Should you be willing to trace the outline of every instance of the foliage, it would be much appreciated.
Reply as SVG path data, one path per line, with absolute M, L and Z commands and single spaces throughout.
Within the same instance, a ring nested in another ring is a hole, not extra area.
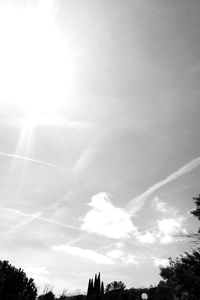
M 103 295 L 104 293 L 104 284 L 102 280 L 100 293 L 101 294 Z
M 192 210 L 191 213 L 200 220 L 200 193 L 198 196 L 193 198 L 193 200 L 194 200 L 196 205 L 196 209 Z
M 157 292 L 157 298 L 160 300 L 169 300 L 173 299 L 173 290 L 168 283 L 164 281 L 160 281 L 158 285 L 156 291 L 157 289 L 156 294 Z
M 68 295 L 69 295 L 68 290 L 66 289 L 64 289 L 62 293 L 58 299 L 61 300 L 66 300 Z
M 99 272 L 98 277 L 96 273 L 95 275 L 95 278 L 93 283 L 93 279 L 89 279 L 88 285 L 87 296 L 89 297 L 96 296 L 100 295 L 104 293 L 104 288 L 103 281 L 101 284 L 100 274 Z
M 200 251 L 193 251 L 192 254 L 186 253 L 175 260 L 170 259 L 168 267 L 161 267 L 161 275 L 167 282 L 168 286 L 172 287 L 175 293 L 179 298 L 182 294 L 187 292 L 189 295 L 195 299 L 199 299 L 200 295 Z
M 18 269 L 13 266 L 7 261 L 0 261 L 0 299 L 7 300 L 35 300 L 37 296 L 37 289 L 32 278 L 28 279 L 25 273 L 22 269 Z
M 121 291 L 125 289 L 126 288 L 125 284 L 121 281 L 114 281 L 110 283 L 106 286 L 105 293 L 106 291 L 106 293 L 111 291 L 114 290 L 119 290 Z
M 182 255 L 175 259 L 176 260 L 169 259 L 169 266 L 160 268 L 160 274 L 164 279 L 167 286 L 172 289 L 174 294 L 179 297 L 184 294 L 188 294 L 191 300 L 194 299 L 199 299 L 200 295 L 200 249 L 191 251 L 193 253 L 185 253 L 185 255 Z M 200 220 L 200 195 L 198 197 L 192 198 L 195 200 L 196 208 L 190 212 Z M 195 237 L 199 238 L 199 234 Z
M 38 299 L 39 300 L 55 300 L 55 296 L 53 292 L 51 291 L 48 292 L 44 294 L 39 296 Z

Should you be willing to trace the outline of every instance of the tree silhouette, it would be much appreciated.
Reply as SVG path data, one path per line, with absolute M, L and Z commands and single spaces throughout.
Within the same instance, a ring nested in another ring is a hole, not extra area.
M 194 251 L 190 254 L 186 253 L 175 260 L 170 259 L 169 266 L 167 267 L 161 267 L 160 270 L 161 270 L 160 275 L 165 279 L 168 286 L 172 288 L 175 294 L 180 298 L 182 294 L 187 293 L 190 295 L 190 299 L 199 299 L 200 295 L 200 251 Z
M 97 277 L 97 274 L 95 274 L 95 277 L 94 282 L 93 284 L 93 279 L 89 279 L 88 285 L 87 296 L 88 297 L 98 296 L 104 293 L 104 287 L 103 282 L 101 283 L 100 275 L 100 271 Z
M 104 284 L 102 280 L 100 293 L 102 296 L 104 293 Z
M 195 299 L 195 300 L 200 298 L 200 248 L 190 253 L 186 253 L 176 258 L 175 260 L 169 259 L 169 266 L 160 268 L 160 274 L 163 278 L 168 287 L 171 288 L 176 296 L 180 297 L 184 294 L 188 294 L 190 300 Z M 195 200 L 196 208 L 190 212 L 200 220 L 200 195 L 198 197 L 192 198 Z M 199 243 L 200 241 L 199 235 L 200 231 L 199 228 L 199 233 L 193 235 L 189 234 L 188 237 L 196 238 Z
M 0 299 L 5 300 L 35 300 L 37 296 L 37 289 L 32 278 L 28 279 L 25 273 L 22 269 L 18 269 L 13 266 L 7 261 L 0 261 Z
M 121 281 L 114 281 L 110 283 L 106 286 L 105 293 L 106 291 L 106 293 L 111 291 L 113 290 L 117 290 L 121 291 L 125 289 L 126 288 L 125 284 Z
M 88 297 L 93 295 L 93 279 L 89 279 L 88 286 L 87 295 Z
M 54 300 L 55 298 L 55 296 L 53 292 L 51 291 L 47 292 L 46 294 L 42 295 L 41 294 L 38 298 L 38 300 Z
M 200 193 L 198 196 L 193 198 L 193 200 L 194 200 L 196 205 L 196 209 L 192 210 L 191 213 L 200 220 Z M 200 233 L 200 228 L 199 231 Z

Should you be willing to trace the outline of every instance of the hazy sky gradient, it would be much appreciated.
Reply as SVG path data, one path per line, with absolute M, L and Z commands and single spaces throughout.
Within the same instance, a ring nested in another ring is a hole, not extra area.
M 200 25 L 199 21 L 200 5 L 199 0 L 155 0 L 93 1 L 71 0 L 6 1 L 0 0 L 0 83 L 0 210 L 1 224 L 0 259 L 6 259 L 18 267 L 23 267 L 29 276 L 33 276 L 42 290 L 45 282 L 54 285 L 55 291 L 61 293 L 64 288 L 86 290 L 88 279 L 100 271 L 105 284 L 113 280 L 122 280 L 129 287 L 147 286 L 159 282 L 159 264 L 165 264 L 169 256 L 173 257 L 191 248 L 190 244 L 179 240 L 175 235 L 191 230 L 196 231 L 199 225 L 189 212 L 195 206 L 191 198 L 199 194 L 200 162 Z

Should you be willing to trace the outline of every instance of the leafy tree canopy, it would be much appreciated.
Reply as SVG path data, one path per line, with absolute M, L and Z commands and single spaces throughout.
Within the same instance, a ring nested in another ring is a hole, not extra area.
M 114 290 L 119 290 L 121 291 L 125 289 L 126 288 L 125 284 L 121 281 L 114 281 L 110 283 L 106 286 L 105 293 L 106 291 L 106 293 L 111 291 Z
M 196 249 L 198 250 L 193 250 L 192 253 L 186 253 L 173 260 L 170 257 L 169 262 L 169 266 L 160 268 L 160 274 L 163 278 L 168 287 L 172 288 L 174 294 L 180 297 L 185 294 L 189 295 L 189 299 L 193 300 L 194 299 L 199 299 L 200 295 L 200 248 Z M 196 208 L 190 212 L 200 220 L 200 195 L 198 197 L 192 198 L 195 200 Z M 196 237 L 199 238 L 199 236 L 197 233 Z
M 35 300 L 37 296 L 37 289 L 35 285 L 34 281 L 32 278 L 28 279 L 25 273 L 22 269 L 18 269 L 13 266 L 7 261 L 0 261 L 0 299 L 7 300 Z

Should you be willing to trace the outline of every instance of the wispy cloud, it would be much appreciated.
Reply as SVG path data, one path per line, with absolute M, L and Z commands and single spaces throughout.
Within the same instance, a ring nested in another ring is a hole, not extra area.
M 127 253 L 119 249 L 114 249 L 106 253 L 107 256 L 112 258 L 113 260 L 127 264 L 133 264 L 138 265 L 139 263 L 138 258 L 134 255 L 130 253 Z
M 167 214 L 172 216 L 176 216 L 178 212 L 175 208 L 169 205 L 168 204 L 168 203 L 161 201 L 158 197 L 157 195 L 152 201 L 152 205 L 155 209 L 155 210 L 164 214 Z
M 25 270 L 28 275 L 33 278 L 39 283 L 41 284 L 42 283 L 49 283 L 49 279 L 47 277 L 49 274 L 49 272 L 45 267 L 41 266 L 28 266 L 24 268 L 26 269 Z
M 200 157 L 199 157 L 195 159 L 186 164 L 175 172 L 173 173 L 163 180 L 155 184 L 150 187 L 143 193 L 132 200 L 131 200 L 126 209 L 129 213 L 132 216 L 136 214 L 144 205 L 147 199 L 156 191 L 160 188 L 173 181 L 181 176 L 190 172 L 196 168 L 200 165 Z
M 66 172 L 70 171 L 69 170 L 65 168 L 63 168 L 54 164 L 39 160 L 25 156 L 20 155 L 13 153 L 15 154 L 10 153 L 0 152 L 0 156 L 3 156 L 7 158 L 11 158 L 18 159 L 32 163 L 34 163 L 44 166 L 52 168 L 58 170 Z
M 90 162 L 94 157 L 97 152 L 97 149 L 93 148 L 92 148 L 88 147 L 90 148 L 85 149 L 80 155 L 78 159 L 75 163 L 73 167 L 72 166 L 72 171 L 77 172 L 81 171 L 86 168 L 89 164 Z
M 83 219 L 83 223 L 81 227 L 84 230 L 90 232 L 117 239 L 126 238 L 136 231 L 136 229 L 133 224 L 128 213 L 122 208 L 115 207 L 111 202 L 108 194 L 104 193 L 100 193 L 93 196 L 91 201 L 87 204 L 92 208 L 88 212 Z
M 77 247 L 72 246 L 64 244 L 65 245 L 60 245 L 51 247 L 52 250 L 66 253 L 74 256 L 78 256 L 84 259 L 94 262 L 98 264 L 105 264 L 110 265 L 114 264 L 114 262 L 111 258 L 90 249 L 88 249 Z

